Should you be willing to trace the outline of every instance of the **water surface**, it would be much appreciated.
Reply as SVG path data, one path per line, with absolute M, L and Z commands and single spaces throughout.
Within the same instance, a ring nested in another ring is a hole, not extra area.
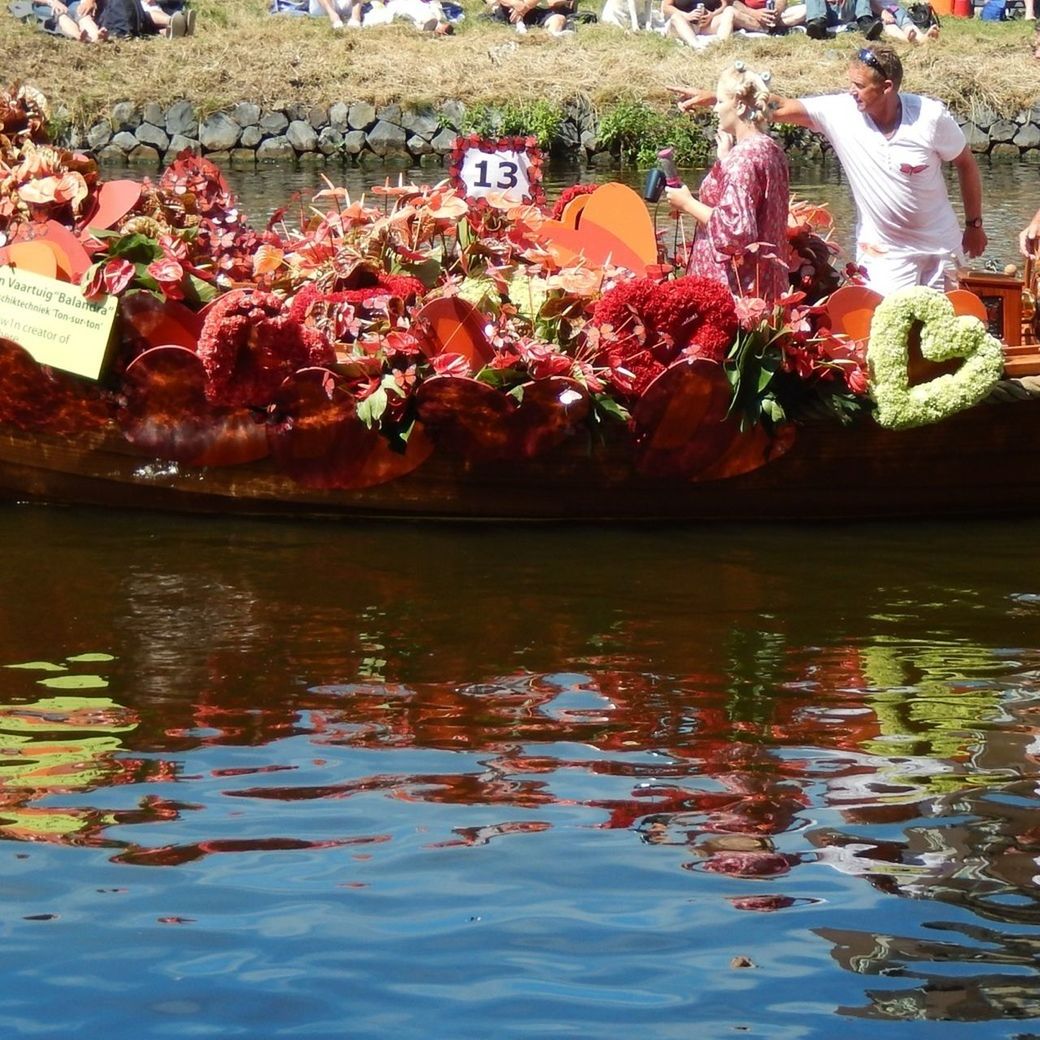
M 0 665 L 0 696 L 1 1026 L 7 1035 L 151 1037 L 730 1037 L 1030 1037 L 1040 1030 L 1037 759 L 1040 754 L 1040 574 L 1030 547 L 1040 533 L 1034 522 L 937 526 L 559 528 L 386 526 L 236 522 L 9 506 L 0 509 Z

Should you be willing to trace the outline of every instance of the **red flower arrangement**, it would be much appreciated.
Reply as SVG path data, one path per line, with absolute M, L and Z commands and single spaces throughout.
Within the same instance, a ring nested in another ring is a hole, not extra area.
M 591 324 L 599 329 L 601 355 L 614 373 L 612 381 L 619 391 L 637 395 L 669 364 L 683 354 L 722 362 L 737 330 L 737 320 L 733 298 L 725 286 L 711 280 L 691 276 L 660 284 L 650 279 L 633 279 L 621 282 L 604 294 L 594 307 Z
M 304 326 L 286 311 L 280 298 L 271 293 L 236 290 L 222 297 L 207 314 L 199 340 L 197 351 L 206 372 L 206 397 L 211 403 L 229 406 L 266 407 L 283 380 L 300 368 L 330 364 L 336 360 L 333 349 L 317 330 Z

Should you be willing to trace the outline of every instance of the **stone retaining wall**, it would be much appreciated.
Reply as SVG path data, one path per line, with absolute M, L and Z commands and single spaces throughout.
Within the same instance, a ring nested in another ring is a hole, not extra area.
M 366 101 L 337 102 L 328 107 L 289 103 L 264 108 L 246 101 L 201 119 L 188 101 L 180 100 L 166 107 L 154 102 L 138 107 L 127 101 L 114 104 L 109 117 L 84 128 L 70 128 L 65 143 L 93 154 L 103 163 L 159 167 L 187 147 L 216 160 L 243 166 L 263 162 L 441 166 L 457 133 L 463 128 L 465 103 L 451 100 L 431 109 L 413 109 L 394 104 L 378 107 Z M 979 106 L 966 117 L 958 117 L 973 151 L 1000 159 L 1040 162 L 1040 103 L 1008 117 Z M 611 157 L 598 140 L 596 115 L 589 106 L 576 100 L 565 105 L 565 115 L 552 146 L 554 152 L 593 162 L 611 161 Z

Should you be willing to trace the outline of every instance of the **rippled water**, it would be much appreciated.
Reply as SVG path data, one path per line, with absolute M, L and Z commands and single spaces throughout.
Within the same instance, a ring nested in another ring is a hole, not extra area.
M 987 264 L 1001 269 L 1007 263 L 1021 264 L 1017 244 L 1018 236 L 1040 205 L 1040 187 L 1035 166 L 1020 163 L 991 162 L 982 156 L 979 160 L 983 187 L 986 228 L 990 243 L 985 255 L 971 264 L 979 269 Z M 309 169 L 294 170 L 270 164 L 245 171 L 232 169 L 226 174 L 242 202 L 243 210 L 261 224 L 296 193 L 305 201 L 323 187 L 322 172 L 359 195 L 374 183 L 382 184 L 386 174 L 379 171 L 332 167 L 324 171 Z M 845 251 L 847 259 L 852 259 L 855 214 L 847 184 L 843 180 L 838 163 L 832 161 L 794 164 L 791 173 L 791 190 L 797 197 L 827 204 L 835 218 L 835 240 Z M 642 191 L 644 176 L 640 171 L 609 169 L 587 170 L 577 166 L 553 165 L 545 173 L 545 189 L 550 201 L 565 187 L 582 180 L 621 180 Z M 441 170 L 391 171 L 392 180 L 401 175 L 418 183 L 430 183 L 445 175 Z M 672 227 L 665 202 L 657 206 L 656 217 L 660 228 Z M 959 190 L 951 171 L 948 181 L 951 198 L 960 214 Z M 692 170 L 683 172 L 689 184 L 699 184 L 703 171 Z
M 3 865 L 0 1027 L 12 1036 L 467 1037 L 1032 1037 L 1040 1030 L 1038 762 L 1040 758 L 1040 576 L 1031 547 L 1037 524 L 643 529 L 297 525 L 176 519 L 8 506 L 0 509 L 0 861 Z

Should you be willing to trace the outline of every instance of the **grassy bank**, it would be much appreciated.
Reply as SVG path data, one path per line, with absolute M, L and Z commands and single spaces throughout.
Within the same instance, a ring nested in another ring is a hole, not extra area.
M 585 27 L 574 37 L 553 39 L 538 31 L 524 36 L 478 18 L 481 4 L 467 0 L 467 20 L 454 37 L 427 37 L 400 23 L 376 30 L 334 33 L 325 21 L 269 17 L 265 0 L 195 0 L 199 14 L 197 36 L 171 41 L 155 38 L 90 46 L 52 38 L 5 15 L 0 34 L 0 66 L 7 81 L 31 82 L 65 105 L 76 123 L 88 122 L 121 99 L 139 102 L 187 98 L 206 113 L 245 99 L 268 105 L 287 100 L 326 104 L 340 99 L 432 103 L 455 97 L 476 104 L 585 97 L 602 113 L 622 100 L 640 99 L 664 107 L 670 104 L 667 84 L 712 84 L 719 69 L 739 56 L 757 66 L 771 68 L 778 92 L 797 96 L 842 88 L 847 55 L 863 42 L 855 33 L 829 43 L 812 42 L 800 34 L 767 40 L 736 37 L 705 52 L 692 52 L 651 34 L 634 36 L 600 26 Z M 1004 115 L 1032 106 L 1040 96 L 1040 63 L 1031 59 L 1029 23 L 971 23 L 947 18 L 938 44 L 904 50 L 908 89 L 931 93 L 966 115 L 979 105 Z

